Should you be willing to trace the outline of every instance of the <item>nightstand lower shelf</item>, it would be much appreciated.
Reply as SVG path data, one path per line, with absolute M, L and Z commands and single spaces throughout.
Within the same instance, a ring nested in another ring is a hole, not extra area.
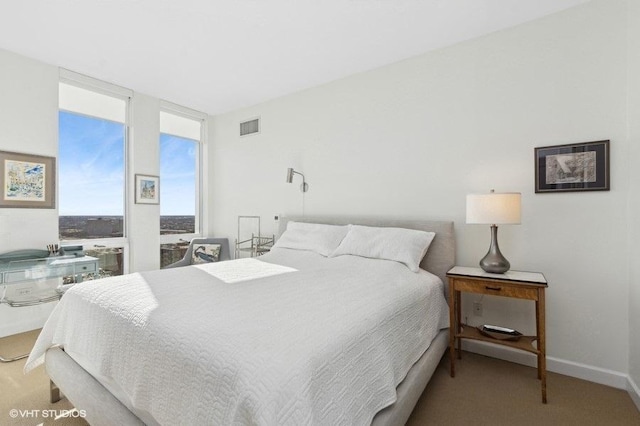
M 538 340 L 537 336 L 520 336 L 518 340 L 505 340 L 495 339 L 484 335 L 475 327 L 464 324 L 461 324 L 461 332 L 455 334 L 455 338 L 458 339 L 464 338 L 488 342 L 494 344 L 502 345 L 525 351 L 530 352 L 536 355 L 540 355 L 540 352 L 534 344 Z M 460 351 L 458 351 L 458 357 L 460 360 Z

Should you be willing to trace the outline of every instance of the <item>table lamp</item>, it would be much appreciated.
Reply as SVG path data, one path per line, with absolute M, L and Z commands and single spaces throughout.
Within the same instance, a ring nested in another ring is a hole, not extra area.
M 479 263 L 480 267 L 486 272 L 499 274 L 507 272 L 510 268 L 510 263 L 501 253 L 498 245 L 497 236 L 497 224 L 521 224 L 521 193 L 497 193 L 493 190 L 488 194 L 468 194 L 466 201 L 466 224 L 491 224 L 491 241 L 489 250 L 485 256 Z

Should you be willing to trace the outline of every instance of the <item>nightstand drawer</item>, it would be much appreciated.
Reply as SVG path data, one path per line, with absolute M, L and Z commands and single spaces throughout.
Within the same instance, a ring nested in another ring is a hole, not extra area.
M 455 289 L 457 291 L 484 294 L 507 297 L 534 300 L 538 300 L 538 289 L 519 285 L 507 285 L 500 283 L 471 280 L 456 277 L 454 281 Z

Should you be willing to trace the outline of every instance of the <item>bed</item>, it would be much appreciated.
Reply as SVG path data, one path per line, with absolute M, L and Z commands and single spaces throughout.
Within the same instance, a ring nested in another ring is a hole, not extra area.
M 260 259 L 249 259 L 129 275 L 77 286 L 68 292 L 45 325 L 25 369 L 33 368 L 43 357 L 55 392 L 58 387 L 77 408 L 85 411 L 90 424 L 344 424 L 404 424 L 447 347 L 446 271 L 455 263 L 453 222 L 414 221 L 310 217 L 279 220 L 282 231 L 290 221 L 337 225 L 351 224 L 430 231 L 436 234 L 419 266 L 428 272 L 411 273 L 403 263 L 352 256 L 326 257 L 314 252 L 277 247 Z M 405 322 L 423 316 L 430 321 Z M 309 321 L 302 327 L 298 326 L 304 316 Z

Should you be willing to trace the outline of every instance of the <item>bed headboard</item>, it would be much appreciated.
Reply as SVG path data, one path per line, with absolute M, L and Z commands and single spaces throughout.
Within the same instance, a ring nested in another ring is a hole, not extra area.
M 321 216 L 287 217 L 280 216 L 279 221 L 278 237 L 283 233 L 289 221 L 342 225 L 352 224 L 368 226 L 385 227 L 395 227 L 435 232 L 436 235 L 419 267 L 440 277 L 445 285 L 445 295 L 448 299 L 448 281 L 445 274 L 455 265 L 455 244 L 454 225 L 453 221 L 404 220 L 400 219 L 366 218 L 335 216 Z

